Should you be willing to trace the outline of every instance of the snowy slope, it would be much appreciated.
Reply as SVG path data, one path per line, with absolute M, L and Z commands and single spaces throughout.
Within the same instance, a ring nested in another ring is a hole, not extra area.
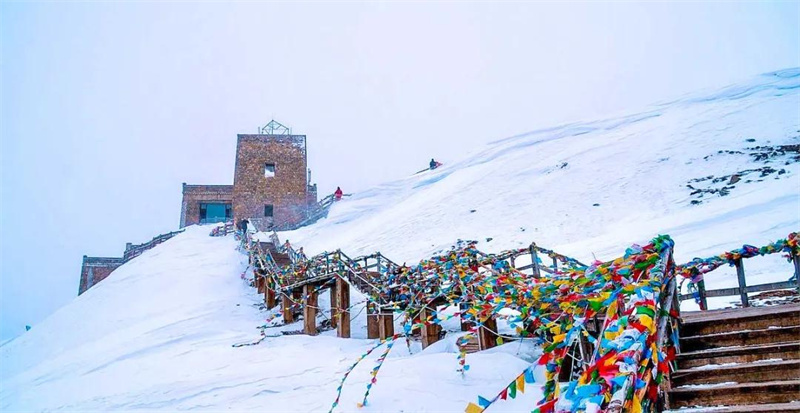
M 749 173 L 724 196 L 708 194 L 699 199 L 687 186 L 716 189 L 711 180 L 691 181 L 711 175 L 720 177 L 764 166 L 748 148 L 800 143 L 800 70 L 792 69 L 756 77 L 748 82 L 654 106 L 646 111 L 607 120 L 571 124 L 497 141 L 460 161 L 436 153 L 447 165 L 360 193 L 335 205 L 327 218 L 312 226 L 279 235 L 311 253 L 341 248 L 352 256 L 378 250 L 396 261 L 414 262 L 452 244 L 459 238 L 480 240 L 479 248 L 491 252 L 535 242 L 586 261 L 616 257 L 630 244 L 664 232 L 675 237 L 677 261 L 719 253 L 747 242 L 759 245 L 800 229 L 800 164 L 783 165 L 786 157 L 772 159 L 770 165 L 783 170 L 762 178 Z M 200 410 L 326 411 L 335 397 L 340 375 L 375 342 L 363 339 L 364 315 L 353 317 L 354 339 L 337 339 L 329 331 L 318 337 L 278 336 L 280 330 L 300 329 L 299 325 L 266 330 L 270 337 L 259 345 L 235 348 L 231 345 L 258 339 L 258 327 L 272 314 L 258 308 L 259 296 L 239 278 L 246 268 L 246 259 L 231 238 L 211 238 L 208 226 L 192 228 L 117 269 L 114 274 L 17 339 L 0 346 L 0 411 Z M 398 343 L 385 363 L 365 411 L 460 411 L 479 394 L 491 397 L 532 361 L 537 350 L 515 342 L 467 358 L 471 368 L 464 378 L 458 372 L 452 335 L 424 351 Z M 353 411 L 363 395 L 373 362 L 369 359 L 349 376 L 338 411 Z M 788 278 L 790 267 L 775 256 L 747 261 L 748 280 L 768 281 Z M 531 409 L 541 392 L 534 385 L 521 398 L 491 406 L 497 412 Z M 732 271 L 717 270 L 706 277 L 710 288 L 734 283 Z
M 231 344 L 251 342 L 259 337 L 256 327 L 264 323 L 266 313 L 258 310 L 259 296 L 239 278 L 246 267 L 246 256 L 236 251 L 234 239 L 208 237 L 209 227 L 189 227 L 187 231 L 120 267 L 114 274 L 23 335 L 0 347 L 0 411 L 214 410 L 249 411 L 327 411 L 336 396 L 338 382 L 347 367 L 376 342 L 370 339 L 337 339 L 333 330 L 316 337 L 299 335 L 267 338 L 261 345 L 235 348 Z M 384 365 L 378 386 L 373 389 L 370 411 L 459 411 L 479 393 L 491 393 L 517 375 L 534 358 L 536 350 L 520 344 L 503 346 L 495 351 L 470 358 L 471 374 L 463 379 L 458 372 L 453 337 L 427 349 L 412 356 L 403 342 L 397 344 Z M 351 375 L 341 402 L 342 411 L 352 411 L 363 395 L 373 362 L 368 361 Z M 354 332 L 366 329 L 363 316 L 353 320 Z M 530 403 L 541 394 L 532 390 L 518 403 Z M 290 330 L 303 328 L 298 324 L 284 328 Z
M 714 255 L 747 243 L 759 246 L 800 229 L 800 163 L 785 164 L 786 156 L 767 163 L 755 162 L 749 147 L 800 144 L 800 69 L 789 69 L 759 76 L 747 82 L 657 105 L 642 112 L 609 119 L 548 128 L 498 141 L 462 160 L 360 193 L 334 206 L 328 217 L 315 225 L 280 235 L 312 253 L 341 248 L 353 256 L 378 250 L 397 262 L 414 262 L 454 243 L 458 238 L 476 240 L 484 251 L 496 251 L 536 243 L 584 261 L 613 259 L 632 243 L 645 243 L 658 234 L 670 234 L 676 242 L 676 262 Z M 710 183 L 689 181 L 711 175 L 718 177 L 768 165 L 786 171 L 780 175 L 774 173 L 756 182 L 758 173 L 747 175 L 725 196 L 705 195 L 696 206 L 688 184 L 698 188 Z M 768 282 L 788 279 L 793 269 L 776 255 L 747 261 L 748 282 Z M 736 285 L 735 271 L 721 268 L 706 278 L 708 288 Z M 720 151 L 742 151 L 731 155 Z M 447 154 L 432 154 L 444 159 Z

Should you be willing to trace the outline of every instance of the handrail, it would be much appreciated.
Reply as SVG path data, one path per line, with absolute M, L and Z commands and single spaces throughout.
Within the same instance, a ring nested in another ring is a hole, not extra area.
M 408 294 L 401 292 L 410 289 L 409 285 L 414 285 L 423 290 L 441 288 L 443 283 L 450 285 L 450 289 L 456 288 L 457 284 L 454 280 L 444 281 L 437 279 L 427 279 L 427 275 L 418 268 L 401 266 L 378 252 L 353 259 L 340 250 L 322 253 L 310 258 L 296 251 L 290 243 L 281 243 L 277 232 L 273 231 L 269 238 L 276 249 L 289 256 L 292 268 L 280 272 L 292 271 L 291 281 L 284 285 L 288 288 L 317 280 L 336 272 L 329 267 L 341 267 L 348 276 L 358 280 L 364 285 L 369 286 L 369 291 L 361 291 L 371 296 L 374 301 L 386 304 L 390 303 L 402 307 L 410 305 Z M 553 256 L 554 262 L 561 262 L 574 269 L 577 265 L 586 267 L 577 260 L 537 246 L 533 242 L 529 248 L 506 251 L 499 254 L 486 254 L 474 248 L 474 242 L 461 247 L 472 252 L 476 258 L 519 271 L 532 268 L 532 273 L 536 278 L 539 270 L 554 274 L 558 271 L 541 266 L 535 256 L 537 251 Z M 532 264 L 518 268 L 507 263 L 523 255 L 531 255 Z M 375 281 L 365 275 L 373 267 L 383 276 L 380 282 L 387 285 L 378 286 Z M 491 271 L 485 261 L 479 265 Z M 370 259 L 376 259 L 376 264 L 369 264 Z M 406 280 L 390 282 L 391 279 Z M 359 264 L 363 261 L 364 265 Z
M 630 295 L 617 305 L 615 310 L 609 309 L 606 319 L 596 341 L 593 359 L 582 375 L 581 380 L 588 384 L 595 381 L 585 374 L 605 364 L 604 358 L 612 351 L 617 351 L 618 356 L 625 353 L 625 357 L 615 358 L 618 370 L 624 379 L 621 383 L 610 384 L 606 391 L 611 396 L 605 411 L 611 413 L 622 413 L 623 406 L 630 401 L 641 404 L 642 411 L 649 411 L 649 404 L 655 401 L 646 397 L 653 383 L 654 371 L 660 373 L 655 384 L 660 386 L 657 391 L 663 394 L 664 390 L 660 385 L 663 380 L 663 368 L 653 362 L 653 355 L 649 353 L 650 349 L 643 344 L 650 342 L 650 334 L 655 334 L 654 343 L 659 355 L 667 353 L 668 341 L 671 337 L 667 332 L 667 328 L 673 326 L 669 321 L 675 318 L 673 307 L 677 293 L 675 267 L 672 257 L 672 243 L 667 241 L 663 250 L 659 252 L 659 259 L 649 270 L 647 282 L 656 288 L 661 287 L 652 301 L 648 298 L 647 293 Z M 614 337 L 625 337 L 629 347 L 620 349 L 612 340 L 606 339 L 608 332 Z M 648 317 L 656 328 L 650 330 L 640 317 Z M 672 370 L 668 367 L 667 376 Z M 624 317 L 625 322 L 619 322 Z M 671 361 L 665 358 L 664 362 Z M 634 390 L 630 389 L 636 384 Z M 646 351 L 648 356 L 644 357 Z
M 659 407 L 656 395 L 663 396 L 668 389 L 670 375 L 675 369 L 674 358 L 679 346 L 680 291 L 677 276 L 682 274 L 686 266 L 676 266 L 673 257 L 674 242 L 667 236 L 658 236 L 646 247 L 633 246 L 620 258 L 587 266 L 574 259 L 532 244 L 527 248 L 488 255 L 478 250 L 475 243 L 462 244 L 448 252 L 410 267 L 403 265 L 399 271 L 387 271 L 394 263 L 378 252 L 353 259 L 340 250 L 318 254 L 305 261 L 278 270 L 291 271 L 292 281 L 281 288 L 291 289 L 314 282 L 329 282 L 334 274 L 361 289 L 383 308 L 404 308 L 411 318 L 417 310 L 439 304 L 455 305 L 463 303 L 466 296 L 468 306 L 458 316 L 482 329 L 485 321 L 496 316 L 503 307 L 521 312 L 515 321 L 525 328 L 533 328 L 545 351 L 536 364 L 545 365 L 547 372 L 542 409 L 567 409 L 592 403 L 608 412 L 618 412 L 631 403 L 642 406 L 644 411 Z M 565 392 L 558 392 L 558 376 L 565 357 L 576 335 L 585 336 L 595 344 L 592 359 L 584 365 L 579 379 L 570 381 L 570 387 Z M 602 311 L 606 315 L 598 339 L 588 338 L 586 321 Z M 555 260 L 552 270 L 539 265 L 537 253 L 546 254 Z M 532 258 L 530 266 L 515 267 L 515 259 L 528 255 Z M 417 327 L 444 321 L 428 317 L 411 323 Z M 793 261 L 799 255 L 796 242 L 789 249 Z M 484 407 L 498 399 L 499 395 L 490 401 L 481 397 L 478 402 Z M 288 243 L 280 247 L 288 253 L 294 248 Z M 372 259 L 378 260 L 376 271 L 370 271 Z M 521 268 L 531 269 L 531 274 L 522 273 Z M 387 272 L 380 273 L 385 259 Z M 552 273 L 547 275 L 539 274 L 539 270 Z M 377 271 L 380 277 L 369 277 Z M 576 391 L 577 386 L 590 386 Z M 276 233 L 272 241 L 279 241 Z
M 225 236 L 230 234 L 236 232 L 236 229 L 232 221 L 225 221 L 222 226 L 216 225 L 212 230 L 209 235 L 212 236 Z
M 335 194 L 329 194 L 320 201 L 309 206 L 306 212 L 306 217 L 295 223 L 287 223 L 273 227 L 273 229 L 280 231 L 286 231 L 295 229 L 314 223 L 325 215 L 336 200 L 335 198 Z M 342 197 L 348 197 L 353 194 L 343 194 Z
M 680 301 L 694 299 L 699 305 L 701 310 L 708 310 L 707 297 L 734 296 L 738 295 L 743 307 L 749 307 L 749 300 L 748 293 L 784 289 L 795 288 L 800 292 L 800 235 L 794 232 L 783 238 L 759 248 L 749 245 L 745 245 L 741 248 L 703 259 L 696 258 L 684 264 L 677 266 L 676 272 L 683 277 L 685 281 L 689 281 L 689 293 L 679 295 Z M 748 286 L 746 282 L 743 259 L 772 254 L 785 253 L 789 261 L 794 263 L 794 275 L 788 281 L 768 283 Z M 705 289 L 704 275 L 726 264 L 736 267 L 738 287 L 709 290 Z
M 173 231 L 165 234 L 160 234 L 149 241 L 141 244 L 127 246 L 123 254 L 123 260 L 126 262 L 140 255 L 144 252 L 169 239 L 185 231 L 182 229 L 177 231 Z

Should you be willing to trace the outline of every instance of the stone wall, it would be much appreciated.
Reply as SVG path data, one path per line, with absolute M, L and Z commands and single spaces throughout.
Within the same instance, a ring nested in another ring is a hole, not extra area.
M 180 228 L 200 223 L 200 204 L 208 202 L 232 204 L 234 190 L 232 185 L 188 185 L 183 182 L 183 197 L 180 222 Z
M 266 230 L 271 223 L 277 226 L 300 221 L 305 217 L 310 198 L 307 172 L 306 141 L 305 135 L 252 135 L 238 134 L 233 191 L 233 214 L 236 221 L 245 218 L 250 220 L 260 230 Z M 274 176 L 269 177 L 265 176 L 265 167 L 267 163 L 275 165 Z M 271 220 L 265 214 L 265 205 L 273 205 L 273 216 Z
M 113 271 L 124 263 L 124 258 L 106 257 L 89 257 L 84 254 L 83 258 L 79 290 L 78 294 L 80 295 L 91 287 L 109 276 Z

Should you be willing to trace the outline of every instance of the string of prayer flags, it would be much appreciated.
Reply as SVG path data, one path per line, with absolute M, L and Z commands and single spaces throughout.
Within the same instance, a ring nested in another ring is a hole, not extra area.
M 677 313 L 661 306 L 666 292 L 675 290 L 676 274 L 695 282 L 712 269 L 740 258 L 781 252 L 800 257 L 800 237 L 793 232 L 785 239 L 757 248 L 750 245 L 703 260 L 697 259 L 677 267 L 672 258 L 674 243 L 669 236 L 658 236 L 645 246 L 634 245 L 626 249 L 624 255 L 608 262 L 596 261 L 587 266 L 573 259 L 536 246 L 490 254 L 481 253 L 474 242 L 462 242 L 451 250 L 411 266 L 387 264 L 368 276 L 374 289 L 367 292 L 370 301 L 385 310 L 402 311 L 405 315 L 403 332 L 373 346 L 347 370 L 337 390 L 338 394 L 331 411 L 337 406 L 345 380 L 358 363 L 383 344 L 388 344 L 372 371 L 361 406 L 365 405 L 372 386 L 396 338 L 405 336 L 408 345 L 411 332 L 457 318 L 472 325 L 469 332 L 459 339 L 458 369 L 462 374 L 467 371 L 465 344 L 494 318 L 505 318 L 520 336 L 541 346 L 544 354 L 491 399 L 480 396 L 466 407 L 466 413 L 481 413 L 498 400 L 514 399 L 534 380 L 533 367 L 544 366 L 543 398 L 533 412 L 546 413 L 557 409 L 586 410 L 590 405 L 600 409 L 612 402 L 626 406 L 656 403 L 657 385 L 669 371 L 669 364 L 675 357 Z M 333 265 L 365 271 L 359 264 L 338 251 L 320 255 L 284 269 L 274 277 L 279 285 L 315 274 L 314 268 Z M 594 348 L 583 360 L 583 371 L 577 379 L 568 383 L 562 397 L 558 377 L 569 349 L 585 338 Z M 537 251 L 563 264 L 549 268 L 537 265 L 527 274 L 519 270 L 513 264 L 515 258 L 528 253 L 535 265 L 538 260 Z M 586 329 L 585 321 L 605 314 L 597 339 Z M 458 312 L 448 315 L 435 311 L 439 305 L 458 306 Z M 672 332 L 659 337 L 657 330 L 665 325 L 673 327 Z M 503 344 L 502 337 L 494 330 L 498 343 Z

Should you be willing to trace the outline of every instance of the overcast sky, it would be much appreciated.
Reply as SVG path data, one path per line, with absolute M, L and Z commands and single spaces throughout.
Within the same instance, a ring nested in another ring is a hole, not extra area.
M 232 184 L 236 133 L 252 133 L 273 118 L 308 136 L 309 166 L 323 196 L 339 185 L 349 193 L 422 170 L 432 156 L 447 164 L 488 141 L 568 121 L 615 114 L 698 89 L 729 84 L 755 74 L 800 65 L 798 3 L 565 4 L 395 3 L 374 4 L 282 3 L 25 3 L 0 4 L 2 177 L 1 209 L 2 243 L 0 337 L 16 336 L 77 296 L 82 255 L 120 256 L 126 242 L 140 243 L 179 226 L 181 183 Z

